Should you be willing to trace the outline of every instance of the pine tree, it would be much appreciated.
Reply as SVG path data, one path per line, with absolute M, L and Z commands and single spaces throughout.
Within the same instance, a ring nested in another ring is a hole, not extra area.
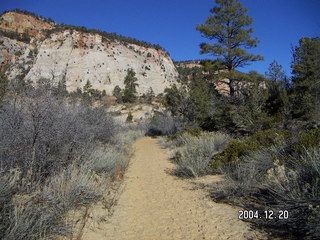
M 266 109 L 270 115 L 275 116 L 279 120 L 284 120 L 284 126 L 287 123 L 290 117 L 291 106 L 290 105 L 287 91 L 289 88 L 288 78 L 286 76 L 280 64 L 274 60 L 269 66 L 268 70 L 265 74 L 271 81 L 268 82 L 268 86 L 269 94 L 268 98 L 266 102 Z
M 243 7 L 239 1 L 235 0 L 216 0 L 217 6 L 216 6 L 210 10 L 211 14 L 206 20 L 205 24 L 199 24 L 196 29 L 201 32 L 203 36 L 211 40 L 215 40 L 215 44 L 203 43 L 200 46 L 202 54 L 209 53 L 220 58 L 217 59 L 225 65 L 226 69 L 230 72 L 234 70 L 238 67 L 242 67 L 249 64 L 251 62 L 262 60 L 262 56 L 249 53 L 245 49 L 256 47 L 258 42 L 258 39 L 250 37 L 253 32 L 253 28 L 248 28 L 252 23 L 252 19 L 246 15 L 247 9 Z M 233 73 L 228 76 L 224 73 L 222 77 L 227 77 L 230 79 L 230 94 L 234 95 L 234 82 L 238 80 L 237 74 Z
M 58 83 L 57 87 L 54 89 L 54 93 L 57 97 L 58 96 L 62 97 L 67 96 L 68 92 L 66 88 L 66 81 L 64 77 L 63 79 L 61 79 Z
M 316 38 L 303 38 L 299 41 L 299 45 L 294 49 L 292 66 L 293 82 L 293 92 L 294 98 L 293 102 L 294 112 L 294 117 L 301 117 L 307 120 L 314 120 L 319 121 L 320 119 L 320 53 L 320 37 Z
M 84 102 L 88 104 L 92 104 L 92 95 L 93 91 L 91 82 L 88 79 L 85 85 L 84 84 L 82 98 Z
M 282 70 L 282 66 L 276 61 L 275 60 L 270 63 L 268 70 L 265 74 L 269 79 L 275 82 L 283 81 L 286 77 L 284 71 Z
M 130 68 L 127 72 L 127 76 L 126 76 L 124 81 L 125 87 L 123 95 L 123 101 L 128 103 L 132 103 L 136 101 L 137 99 L 137 93 L 136 88 L 138 85 L 137 81 L 139 80 L 135 77 L 135 75 L 136 73 L 131 69 Z

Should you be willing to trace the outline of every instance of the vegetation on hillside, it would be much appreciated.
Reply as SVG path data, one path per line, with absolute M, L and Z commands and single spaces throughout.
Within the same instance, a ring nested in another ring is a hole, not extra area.
M 9 10 L 5 11 L 2 13 L 0 14 L 2 15 L 9 12 L 14 12 L 30 16 L 36 19 L 50 24 L 54 24 L 55 22 L 50 18 L 46 18 L 42 16 L 40 16 L 37 14 L 24 10 L 22 10 L 17 8 L 13 10 Z
M 41 21 L 51 24 L 53 28 L 49 30 L 45 30 L 47 36 L 55 32 L 58 32 L 66 30 L 73 30 L 85 33 L 99 34 L 107 41 L 116 41 L 121 43 L 125 45 L 129 44 L 133 44 L 144 47 L 149 48 L 153 48 L 157 50 L 161 50 L 165 51 L 165 49 L 158 44 L 153 44 L 130 37 L 123 36 L 119 34 L 115 33 L 111 33 L 95 29 L 88 29 L 83 26 L 78 26 L 70 25 L 62 23 L 55 23 L 52 19 L 43 17 L 31 12 L 18 9 L 8 11 L 4 11 L 1 15 L 2 15 L 8 12 L 15 12 L 31 16 Z M 16 34 L 13 32 L 7 33 L 9 32 L 1 32 L 5 36 L 27 42 L 30 42 L 30 39 L 25 36 L 20 34 Z

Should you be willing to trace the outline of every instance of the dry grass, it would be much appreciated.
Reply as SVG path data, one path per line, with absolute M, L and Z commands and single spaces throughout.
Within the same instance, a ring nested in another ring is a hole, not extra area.
M 185 134 L 178 138 L 175 144 L 182 147 L 176 151 L 176 155 L 174 160 L 177 164 L 179 166 L 178 170 L 182 175 L 194 177 L 198 177 L 212 172 L 212 168 L 209 165 L 214 155 L 220 153 L 224 148 L 231 138 L 227 135 L 222 133 L 212 133 L 204 133 L 199 136 L 194 136 Z

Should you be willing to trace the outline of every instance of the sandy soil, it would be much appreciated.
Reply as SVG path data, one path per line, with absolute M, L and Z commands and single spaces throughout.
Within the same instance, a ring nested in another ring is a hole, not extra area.
M 194 187 L 203 184 L 209 181 L 218 181 L 219 177 L 213 176 L 196 180 L 184 180 L 170 174 L 170 170 L 174 169 L 174 164 L 169 161 L 165 151 L 157 142 L 157 140 L 149 137 L 145 137 L 138 140 L 134 145 L 135 153 L 125 177 L 124 184 L 124 189 L 112 216 L 109 220 L 94 225 L 90 224 L 86 226 L 83 237 L 84 240 L 100 240 L 104 239 L 117 240 L 159 240 L 182 239 L 186 240 L 197 239 L 195 240 L 203 239 L 222 240 L 229 239 L 233 240 L 248 239 L 263 239 L 261 234 L 256 232 L 250 231 L 248 223 L 238 220 L 238 209 L 228 205 L 215 203 L 208 197 L 204 189 Z

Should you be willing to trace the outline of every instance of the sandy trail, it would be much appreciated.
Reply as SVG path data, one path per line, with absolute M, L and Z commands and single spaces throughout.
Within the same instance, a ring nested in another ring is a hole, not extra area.
M 247 223 L 238 220 L 238 210 L 231 206 L 224 204 L 219 204 L 214 202 L 208 198 L 202 189 L 192 190 L 194 180 L 182 180 L 172 175 L 168 174 L 168 170 L 173 169 L 174 165 L 169 161 L 165 151 L 157 142 L 157 140 L 149 137 L 145 137 L 138 140 L 134 145 L 135 154 L 132 159 L 124 180 L 125 188 L 120 198 L 110 221 L 101 223 L 97 226 L 86 227 L 83 237 L 84 240 L 100 240 L 104 239 L 117 240 L 157 240 L 182 239 L 186 240 L 197 239 L 195 240 L 204 239 L 220 240 L 231 239 L 260 239 L 260 234 L 250 231 Z M 203 181 L 202 178 L 196 181 Z

